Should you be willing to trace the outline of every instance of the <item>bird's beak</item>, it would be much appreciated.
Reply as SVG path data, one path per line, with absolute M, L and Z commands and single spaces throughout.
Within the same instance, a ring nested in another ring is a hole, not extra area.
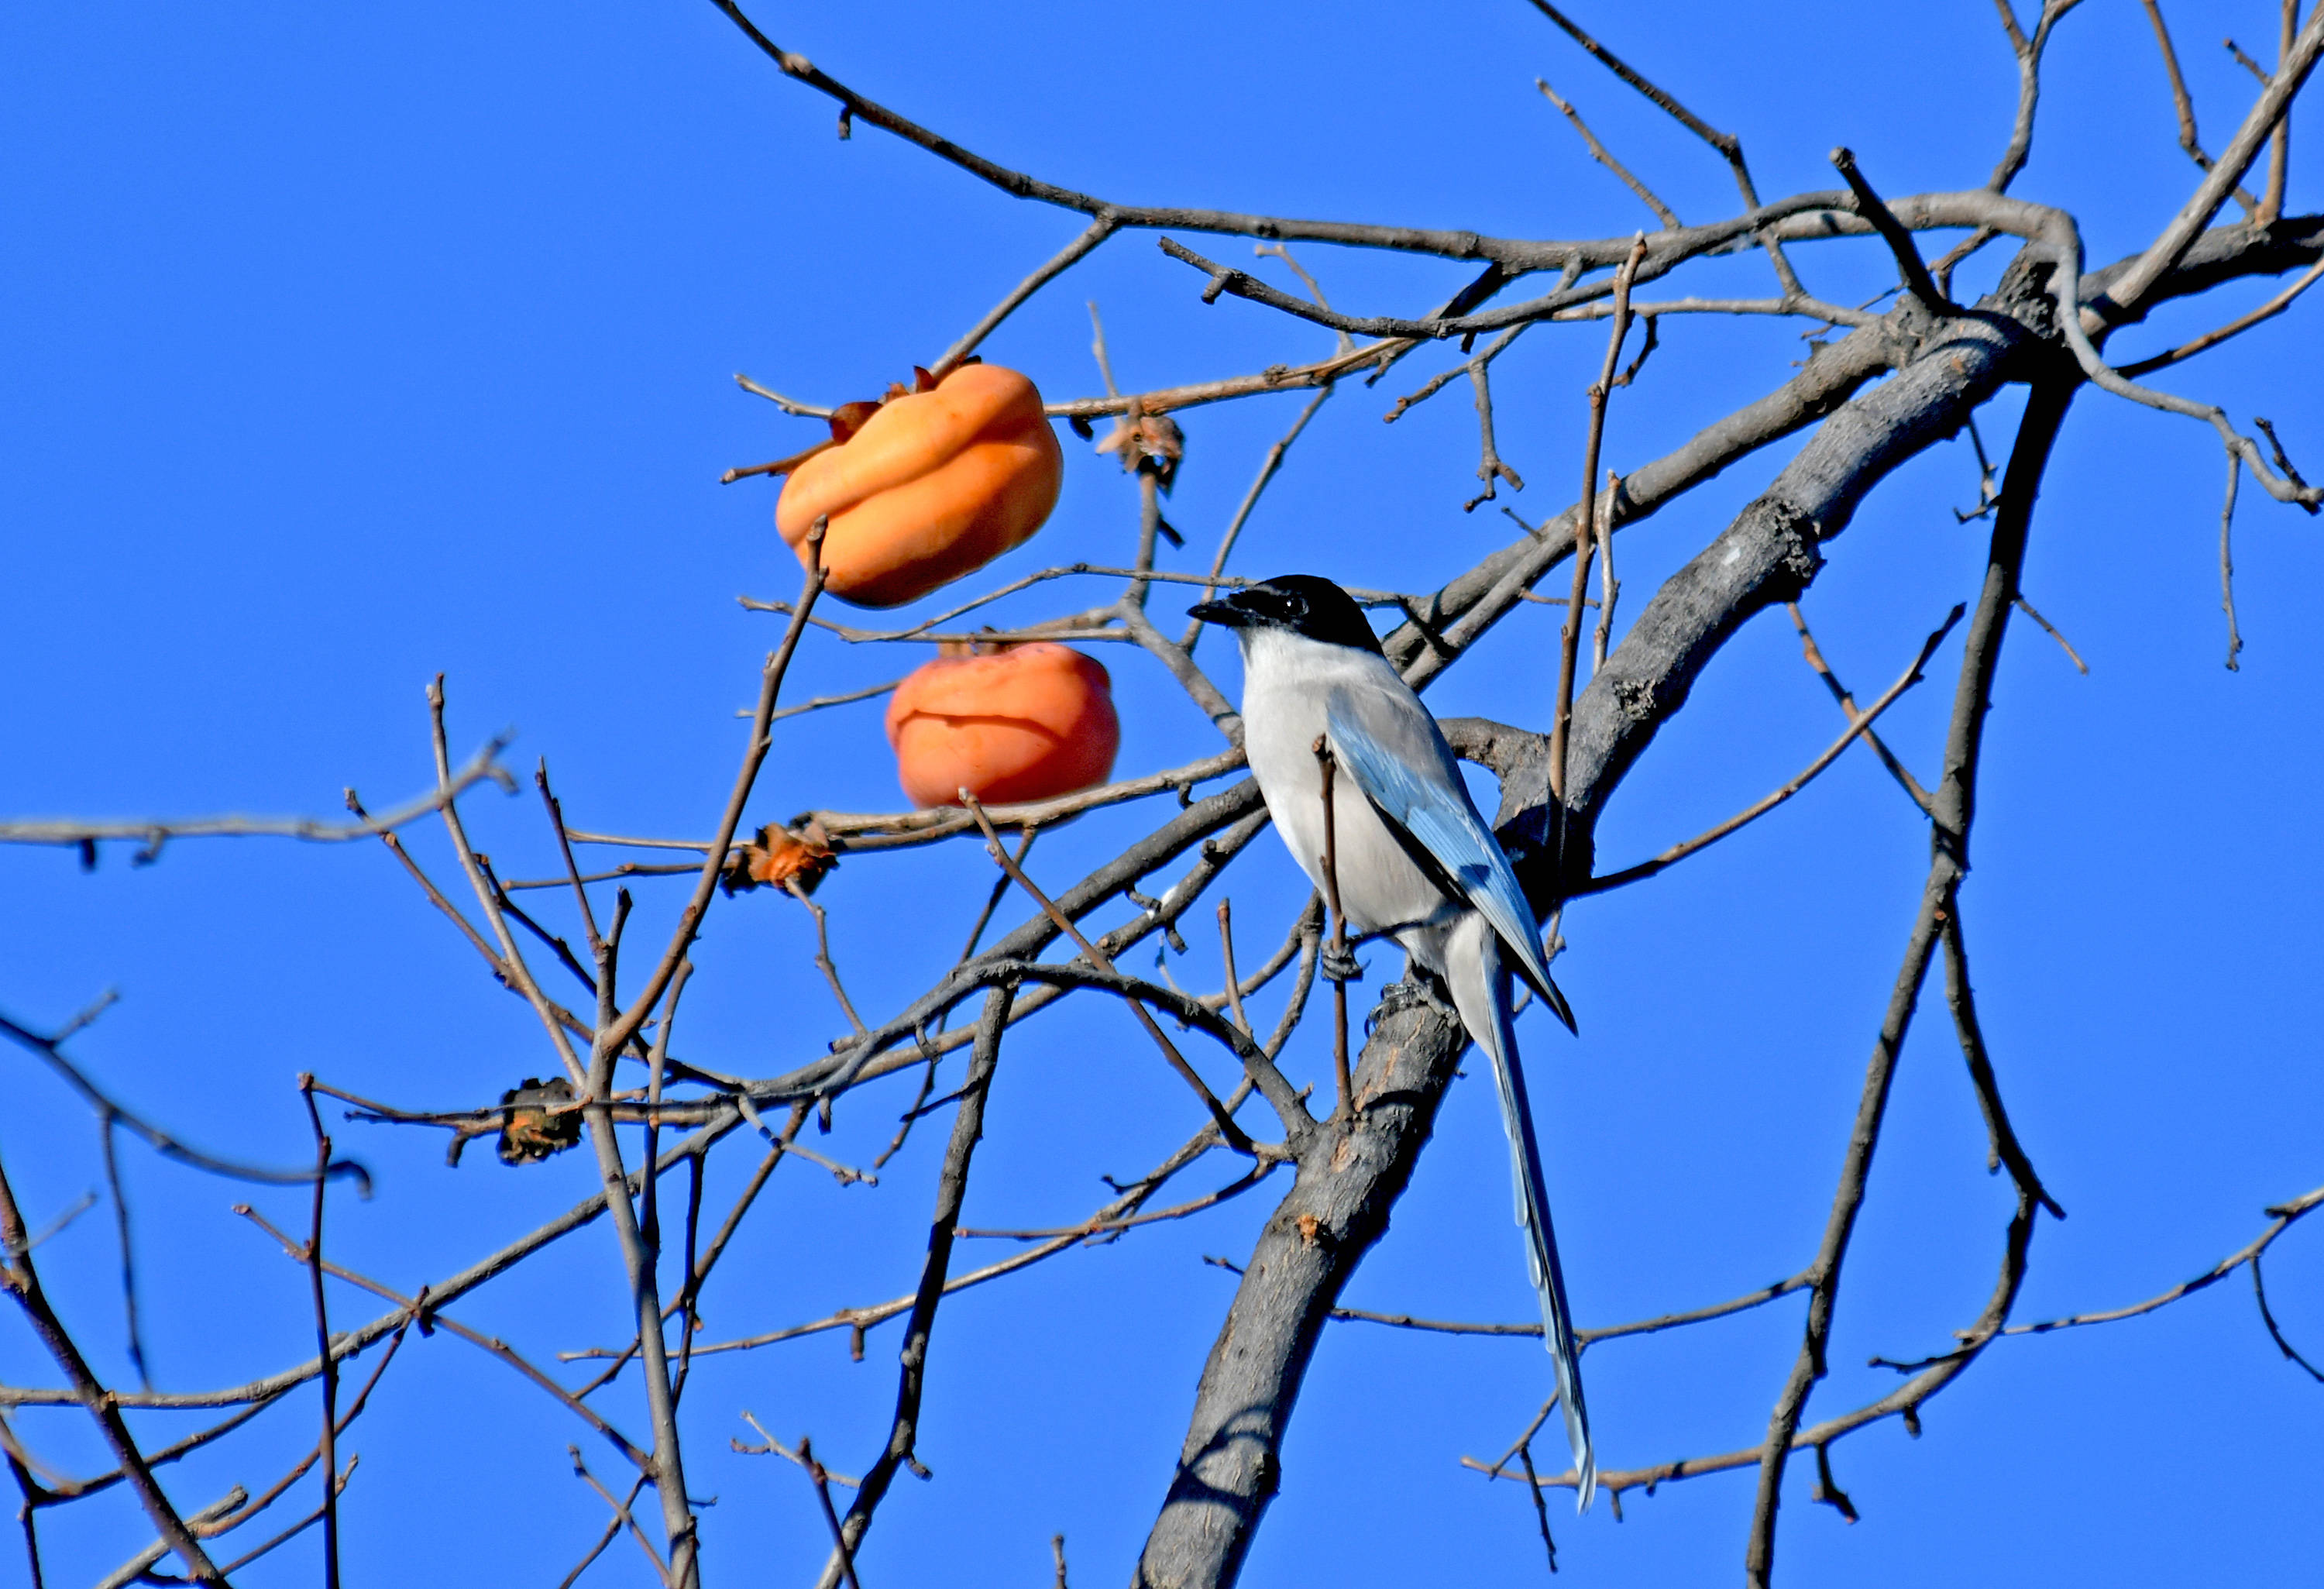
M 1188 609 L 1188 615 L 1203 621 L 1231 628 L 1248 626 L 1251 621 L 1251 615 L 1229 598 L 1201 603 Z

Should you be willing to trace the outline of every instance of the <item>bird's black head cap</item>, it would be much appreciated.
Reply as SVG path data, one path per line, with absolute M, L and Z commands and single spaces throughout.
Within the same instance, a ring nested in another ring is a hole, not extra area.
M 1257 585 L 1235 590 L 1222 599 L 1203 603 L 1190 609 L 1190 615 L 1231 628 L 1278 628 L 1308 639 L 1379 654 L 1381 647 L 1360 607 L 1345 591 L 1330 580 L 1313 575 L 1294 574 L 1275 577 Z

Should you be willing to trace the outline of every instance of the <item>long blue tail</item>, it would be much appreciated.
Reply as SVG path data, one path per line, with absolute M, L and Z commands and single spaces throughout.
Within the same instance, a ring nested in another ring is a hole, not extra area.
M 1579 1365 L 1579 1347 L 1574 1335 L 1523 1073 L 1518 1064 L 1511 1005 L 1512 978 L 1501 956 L 1498 935 L 1488 928 L 1480 934 L 1484 1009 L 1469 1010 L 1476 993 L 1462 987 L 1457 967 L 1451 979 L 1463 1020 L 1490 1060 L 1510 1152 L 1517 1222 L 1526 1233 L 1529 1270 L 1538 1295 L 1547 1349 L 1552 1355 L 1561 1409 L 1578 1476 L 1577 1511 L 1588 1510 L 1594 1495 L 1597 1474 Z

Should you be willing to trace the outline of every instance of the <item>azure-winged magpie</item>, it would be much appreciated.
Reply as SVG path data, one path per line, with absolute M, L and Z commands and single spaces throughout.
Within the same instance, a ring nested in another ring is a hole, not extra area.
M 1503 852 L 1470 797 L 1451 749 L 1434 719 L 1386 658 L 1360 606 L 1334 583 L 1312 575 L 1283 575 L 1192 608 L 1192 615 L 1235 630 L 1243 655 L 1245 750 L 1276 827 L 1310 878 L 1323 885 L 1323 773 L 1314 746 L 1320 734 L 1345 775 L 1333 783 L 1336 888 L 1348 926 L 1360 935 L 1395 937 L 1413 962 L 1442 981 L 1468 1031 L 1490 1059 L 1510 1150 L 1517 1223 L 1523 1227 L 1584 1510 L 1593 1497 L 1596 1474 L 1571 1318 L 1514 1031 L 1511 976 L 1523 979 L 1570 1030 L 1574 1021 L 1544 960 L 1536 918 Z

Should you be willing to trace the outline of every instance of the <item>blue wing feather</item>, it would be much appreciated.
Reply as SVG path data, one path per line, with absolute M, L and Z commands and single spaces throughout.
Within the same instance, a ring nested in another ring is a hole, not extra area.
M 1387 750 L 1348 715 L 1342 701 L 1335 698 L 1327 707 L 1327 726 L 1333 750 L 1366 797 L 1384 817 L 1408 833 L 1452 879 L 1517 958 L 1517 967 L 1570 1029 L 1574 1023 L 1570 1011 L 1555 988 L 1541 949 L 1537 922 L 1504 853 L 1469 797 L 1447 748 L 1443 753 L 1446 781 L 1427 780 Z
M 1471 799 L 1450 752 L 1425 710 L 1412 703 L 1434 741 L 1437 767 L 1416 769 L 1380 742 L 1335 697 L 1326 707 L 1326 727 L 1336 760 L 1382 818 L 1411 837 L 1462 893 L 1487 931 L 1449 944 L 1448 982 L 1463 1021 L 1490 1059 L 1511 1155 L 1517 1220 L 1526 1234 L 1529 1273 L 1537 1291 L 1564 1421 L 1577 1471 L 1577 1505 L 1586 1510 L 1595 1491 L 1596 1467 L 1579 1370 L 1579 1353 L 1550 1216 L 1545 1178 L 1510 1018 L 1509 972 L 1521 971 L 1569 1028 L 1574 1023 L 1542 956 L 1537 923 L 1504 853 Z

